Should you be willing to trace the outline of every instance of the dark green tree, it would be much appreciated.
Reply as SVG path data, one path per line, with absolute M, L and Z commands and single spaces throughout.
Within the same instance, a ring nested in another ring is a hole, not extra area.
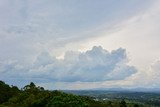
M 20 91 L 16 86 L 9 87 L 11 86 L 8 85 L 4 83 L 6 82 L 0 81 L 0 104 L 9 100 L 9 98 L 10 98 L 17 95 Z
M 138 104 L 134 104 L 134 107 L 139 107 L 139 105 Z
M 127 105 L 125 101 L 126 100 L 122 100 L 120 103 L 120 107 L 127 107 Z

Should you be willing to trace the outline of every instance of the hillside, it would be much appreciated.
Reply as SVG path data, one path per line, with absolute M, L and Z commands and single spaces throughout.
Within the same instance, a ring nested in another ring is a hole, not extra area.
M 119 101 L 97 101 L 92 97 L 75 95 L 71 94 L 63 93 L 65 92 L 55 90 L 53 91 L 45 90 L 43 87 L 37 86 L 32 82 L 28 85 L 24 86 L 25 87 L 20 90 L 15 86 L 10 86 L 6 84 L 2 81 L 0 81 L 0 107 L 143 107 L 143 105 L 140 105 L 131 103 L 127 103 L 123 100 Z

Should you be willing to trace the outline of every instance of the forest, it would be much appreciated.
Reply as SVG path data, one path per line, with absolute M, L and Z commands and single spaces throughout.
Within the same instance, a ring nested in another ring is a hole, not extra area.
M 16 86 L 11 85 L 11 86 L 2 81 L 0 81 L 0 107 L 148 107 L 142 104 L 130 102 L 126 102 L 125 99 L 117 100 L 111 100 L 103 101 L 95 100 L 95 98 L 90 96 L 85 96 L 77 95 L 69 93 L 66 93 L 62 91 L 58 90 L 45 90 L 43 87 L 37 86 L 32 82 L 28 85 L 25 86 L 21 89 L 20 89 Z M 150 105 L 149 107 L 151 107 Z

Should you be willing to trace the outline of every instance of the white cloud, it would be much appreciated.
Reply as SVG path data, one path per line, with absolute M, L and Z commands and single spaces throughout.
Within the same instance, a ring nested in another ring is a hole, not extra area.
M 73 88 L 74 86 L 81 87 L 89 87 L 128 86 L 147 86 L 154 83 L 154 82 L 148 82 L 154 78 L 154 81 L 158 85 L 155 81 L 159 79 L 153 75 L 151 71 L 156 71 L 154 70 L 148 70 L 149 63 L 160 56 L 159 45 L 159 29 L 160 9 L 159 7 L 160 1 L 144 0 L 132 0 L 128 2 L 122 0 L 118 2 L 112 1 L 92 2 L 92 5 L 85 0 L 77 3 L 77 1 L 67 1 L 62 2 L 49 0 L 44 1 L 42 0 L 37 1 L 27 0 L 23 1 L 19 0 L 12 1 L 8 0 L 0 0 L 0 7 L 0 29 L 0 79 L 8 81 L 12 83 L 22 84 L 28 81 L 45 82 L 46 84 L 53 81 L 73 81 L 66 84 Z M 96 45 L 101 45 L 110 51 L 117 48 L 122 47 L 126 49 L 128 53 L 127 54 L 131 60 L 128 66 L 128 59 L 125 50 L 121 49 L 109 52 L 99 47 L 89 51 L 87 51 L 90 48 Z M 65 54 L 64 59 L 58 59 L 57 57 L 63 54 Z M 139 71 L 135 74 L 136 68 L 129 65 L 134 65 Z M 66 53 L 67 50 L 74 50 L 75 52 L 71 51 Z M 102 83 L 96 83 L 92 81 L 99 81 Z M 82 51 L 84 52 L 76 52 L 78 50 Z M 65 84 L 61 84 L 62 88 Z M 82 81 L 78 83 L 77 81 Z
M 160 27 L 159 21 L 160 23 L 160 10 L 159 6 L 160 2 L 159 1 L 155 1 L 151 6 L 151 7 L 138 14 L 137 14 L 130 18 L 117 24 L 118 25 L 114 28 L 109 30 L 107 29 L 106 28 L 106 32 L 94 38 L 86 40 L 85 42 L 80 43 L 81 47 L 83 47 L 82 50 L 86 49 L 94 45 L 98 45 L 99 44 L 106 48 L 106 49 L 111 50 L 121 47 L 125 48 L 129 53 L 129 57 L 131 58 L 131 64 L 134 65 L 140 69 L 144 70 L 145 69 L 149 66 L 152 61 L 159 57 L 160 53 L 159 46 L 160 48 L 160 41 L 159 43 L 160 35 L 159 37 L 160 33 L 159 29 Z
M 106 33 L 104 32 L 96 37 L 95 38 L 91 38 L 87 40 L 80 42 L 78 48 L 82 51 L 86 50 L 94 45 L 101 45 L 107 49 L 112 50 L 120 47 L 124 47 L 129 53 L 127 53 L 129 57 L 131 60 L 129 64 L 132 65 L 136 66 L 138 70 L 138 72 L 127 78 L 123 80 L 115 81 L 108 81 L 100 83 L 94 84 L 93 82 L 92 86 L 95 87 L 95 86 L 100 87 L 127 87 L 136 88 L 134 87 L 152 88 L 156 87 L 158 88 L 160 87 L 159 80 L 159 66 L 158 61 L 150 67 L 151 63 L 154 60 L 159 58 L 160 52 L 159 48 L 160 46 L 160 41 L 159 43 L 160 37 L 160 30 L 159 32 L 160 24 L 159 26 L 160 18 L 160 9 L 159 7 L 160 3 L 159 1 L 155 1 L 150 8 L 147 9 L 141 13 L 134 16 L 118 24 L 115 28 L 111 29 L 106 29 Z M 84 83 L 80 85 L 84 86 Z M 86 86 L 89 85 L 88 83 Z
M 156 88 L 159 88 L 160 84 L 159 82 L 160 80 L 159 76 L 160 78 L 160 60 L 156 60 L 151 66 L 149 72 L 151 73 L 149 75 L 150 79 L 148 80 L 150 84 L 147 85 L 149 85 Z
M 40 0 L 36 1 L 28 0 L 16 0 L 12 1 L 8 0 L 0 0 L 0 24 L 1 22 L 0 29 L 0 60 L 18 60 L 22 62 L 31 62 L 37 54 L 43 51 L 47 51 L 52 52 L 53 56 L 61 55 L 65 51 L 73 49 L 74 46 L 66 47 L 66 45 L 75 41 L 83 40 L 97 35 L 104 29 L 100 26 L 105 22 L 105 26 L 109 26 L 113 25 L 117 22 L 122 20 L 127 17 L 132 16 L 132 14 L 139 12 L 140 9 L 143 9 L 148 6 L 149 0 L 142 5 L 141 2 L 143 1 L 134 0 L 130 2 L 122 1 L 108 1 L 104 0 L 100 2 L 88 0 L 87 2 L 84 0 L 80 1 L 76 1 L 72 0 L 68 1 L 63 0 L 60 2 L 56 0 L 44 0 L 46 1 Z M 135 9 L 131 10 L 133 6 Z M 125 2 L 126 6 L 123 6 Z M 124 17 L 118 17 L 122 15 Z
M 15 63 L 1 63 L 1 67 L 0 71 L 4 73 L 0 76 L 7 81 L 5 78 L 10 78 L 9 82 L 10 80 L 11 82 L 13 77 L 14 78 L 21 79 L 21 81 L 27 81 L 27 78 L 30 78 L 30 80 L 35 81 L 44 82 L 44 80 L 49 82 L 53 81 L 54 82 L 74 82 L 78 81 L 85 82 L 92 82 L 118 80 L 122 80 L 128 77 L 137 72 L 137 70 L 132 66 L 127 65 L 128 61 L 126 54 L 126 52 L 124 49 L 120 48 L 111 52 L 109 52 L 101 47 L 94 46 L 92 49 L 82 53 L 80 52 L 75 52 L 71 51 L 66 53 L 64 57 L 64 59 L 56 59 L 55 57 L 51 57 L 47 52 L 44 52 L 37 56 L 37 57 L 33 64 L 30 64 L 30 66 L 23 65 L 17 62 Z
M 159 82 L 160 80 L 159 78 L 160 74 L 160 60 L 157 60 L 155 61 L 149 66 L 144 70 L 138 70 L 138 72 L 129 77 L 126 78 L 126 79 L 118 81 L 113 81 L 111 83 L 109 83 L 107 81 L 103 83 L 104 86 L 111 87 L 115 86 L 116 87 L 121 86 L 119 87 L 128 88 L 148 88 L 150 89 L 159 88 L 160 84 Z M 112 83 L 113 82 L 113 84 Z

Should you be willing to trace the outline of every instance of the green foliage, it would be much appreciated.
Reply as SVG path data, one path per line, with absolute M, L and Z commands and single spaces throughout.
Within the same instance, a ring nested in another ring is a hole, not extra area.
M 138 104 L 134 104 L 134 107 L 139 107 L 139 105 Z
M 127 107 L 126 103 L 123 99 L 120 103 L 120 107 Z
M 9 98 L 10 98 L 17 95 L 18 94 L 20 90 L 15 86 L 10 87 L 10 86 L 6 84 L 2 81 L 0 81 L 0 104 L 9 100 Z
M 67 107 L 65 106 L 70 107 L 88 107 L 88 103 L 85 101 L 83 101 L 85 100 L 77 96 L 66 94 L 62 93 L 64 94 L 62 94 L 58 96 L 53 97 L 49 103 L 48 103 L 46 107 Z
M 132 104 L 128 105 L 123 99 L 121 102 L 117 101 L 97 101 L 93 100 L 93 98 L 86 96 L 79 96 L 71 94 L 67 94 L 63 92 L 55 90 L 56 91 L 48 91 L 43 89 L 45 88 L 38 86 L 37 86 L 32 82 L 28 85 L 27 85 L 21 90 L 20 90 L 15 86 L 10 86 L 6 84 L 2 81 L 0 81 L 0 107 L 139 107 L 138 103 L 137 105 Z

